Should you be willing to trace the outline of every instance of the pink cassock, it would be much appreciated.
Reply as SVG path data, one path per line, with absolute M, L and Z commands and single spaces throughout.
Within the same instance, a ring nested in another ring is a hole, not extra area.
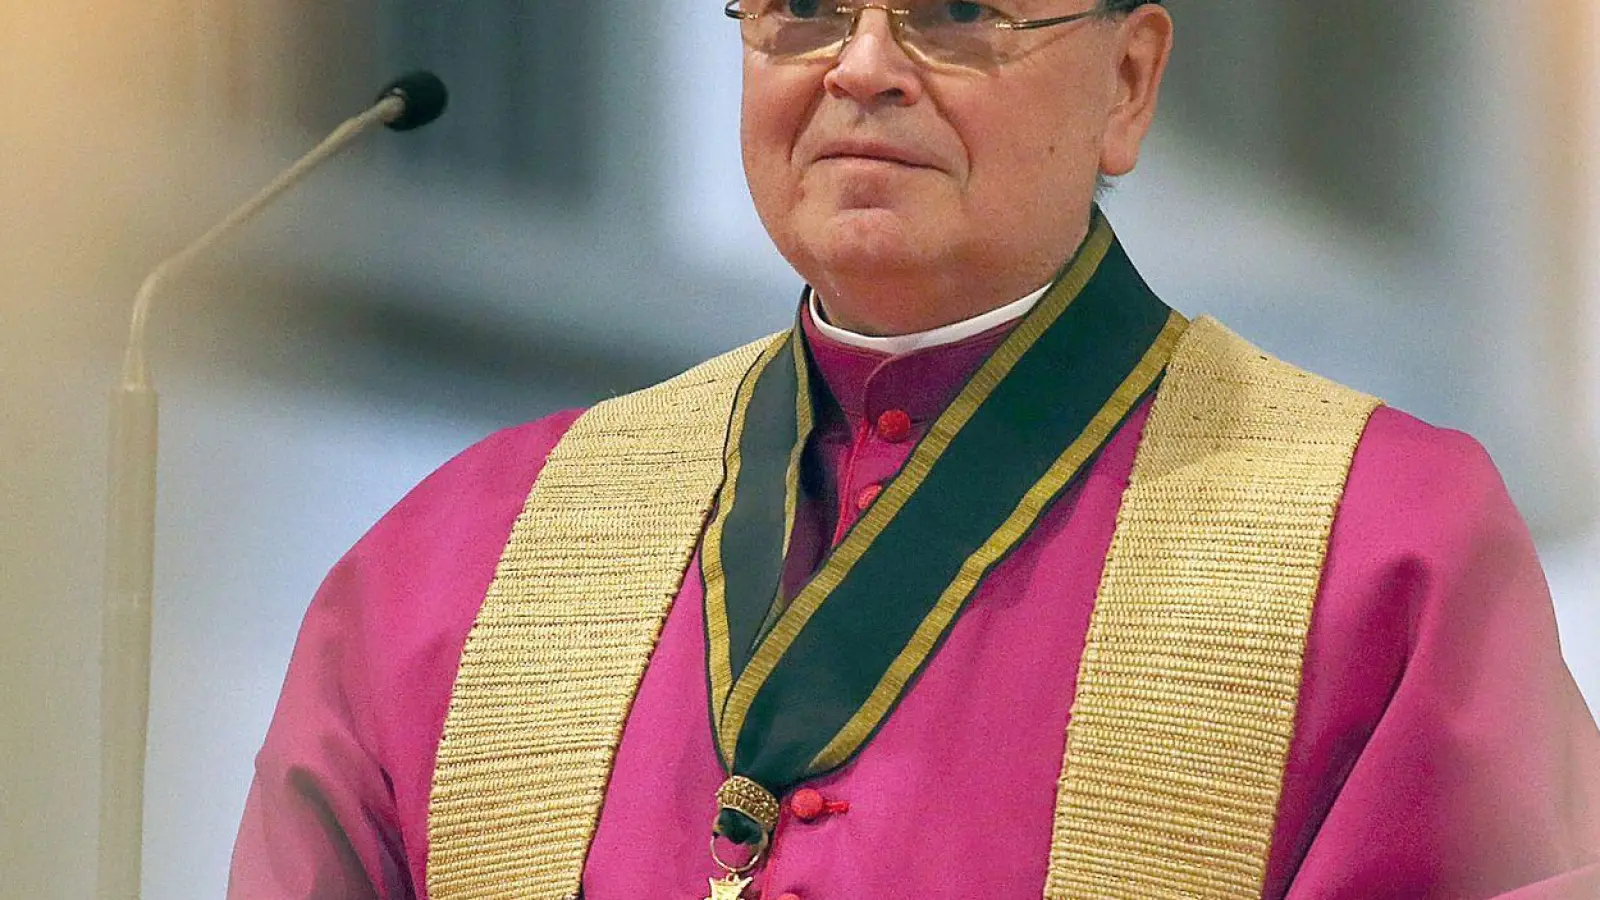
M 1531 540 L 1488 457 L 1472 439 L 1382 407 L 1362 438 L 1337 520 L 1307 646 L 1302 693 L 1263 896 L 1271 898 L 1600 898 L 1600 735 L 1561 659 L 1552 607 Z M 333 570 L 308 612 L 258 765 L 233 860 L 229 896 L 235 900 L 426 897 L 427 808 L 435 756 L 461 651 L 512 525 L 547 454 L 578 414 L 572 411 L 491 436 L 434 473 L 386 516 Z M 1084 477 L 985 582 L 917 682 L 871 744 L 850 765 L 806 786 L 832 807 L 806 820 L 789 801 L 755 886 L 765 900 L 845 898 L 1035 898 L 1042 895 L 1066 727 L 1094 597 L 1148 408 L 1130 418 Z M 686 576 L 626 727 L 583 881 L 586 900 L 701 900 L 716 871 L 706 850 L 717 788 L 724 778 L 710 735 L 699 561 Z M 836 403 L 818 427 L 807 461 L 810 478 L 784 583 L 793 589 L 906 459 L 915 441 L 1006 330 L 895 358 L 830 342 L 806 322 L 814 357 Z

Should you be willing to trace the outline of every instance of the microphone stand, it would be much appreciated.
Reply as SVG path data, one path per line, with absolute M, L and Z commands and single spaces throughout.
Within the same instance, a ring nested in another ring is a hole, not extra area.
M 121 377 L 111 396 L 109 479 L 106 526 L 106 558 L 102 640 L 100 812 L 98 900 L 138 900 L 142 891 L 143 807 L 149 710 L 155 514 L 158 442 L 158 396 L 151 383 L 145 349 L 145 332 L 153 299 L 162 288 L 189 269 L 203 254 L 367 131 L 383 123 L 404 130 L 432 120 L 443 110 L 443 86 L 433 76 L 420 73 L 397 80 L 368 111 L 346 121 L 318 146 L 203 236 L 159 265 L 145 280 L 137 293 Z M 409 108 L 413 91 L 423 95 L 418 105 L 438 107 L 424 114 Z M 424 116 L 426 121 L 407 122 L 411 116 Z

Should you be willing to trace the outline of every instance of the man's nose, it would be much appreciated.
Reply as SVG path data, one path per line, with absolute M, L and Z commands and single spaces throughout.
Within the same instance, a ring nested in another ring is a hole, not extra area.
M 892 14 L 882 8 L 870 7 L 858 12 L 854 29 L 824 81 L 825 88 L 833 95 L 854 100 L 864 106 L 889 105 L 910 105 L 918 101 L 922 94 L 921 72 L 916 62 L 909 57 L 897 38 Z

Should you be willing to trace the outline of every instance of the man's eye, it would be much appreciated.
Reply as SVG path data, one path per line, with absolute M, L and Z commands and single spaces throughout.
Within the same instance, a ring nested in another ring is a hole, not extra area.
M 822 4 L 821 0 L 785 0 L 782 7 L 783 11 L 792 17 L 799 19 L 809 19 L 816 18 L 821 10 Z
M 968 0 L 951 0 L 938 5 L 939 18 L 949 24 L 963 25 L 978 24 L 996 19 L 1001 17 L 997 11 L 986 5 Z

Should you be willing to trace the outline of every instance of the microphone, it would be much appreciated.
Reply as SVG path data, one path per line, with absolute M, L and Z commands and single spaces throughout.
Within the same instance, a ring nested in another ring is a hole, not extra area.
M 148 725 L 158 420 L 158 398 L 150 382 L 145 347 L 145 331 L 154 297 L 216 245 L 368 131 L 380 124 L 405 132 L 437 120 L 447 105 L 448 93 L 437 75 L 416 71 L 392 82 L 366 111 L 340 124 L 324 141 L 199 238 L 159 264 L 144 280 L 136 296 L 120 382 L 112 392 L 106 531 L 106 558 L 102 637 L 100 817 L 98 900 L 139 900 L 141 887 L 144 781 Z
M 142 284 L 136 299 L 123 375 L 123 386 L 147 383 L 148 377 L 145 360 L 144 335 L 152 300 L 158 291 L 229 234 L 256 216 L 280 196 L 295 186 L 313 171 L 380 122 L 396 130 L 412 130 L 432 122 L 442 114 L 447 104 L 448 93 L 440 78 L 429 72 L 415 72 L 397 79 L 380 94 L 374 105 L 361 114 L 344 122 L 320 144 L 282 173 L 260 192 L 191 244 L 158 265 Z
M 448 104 L 448 92 L 441 80 L 431 72 L 417 71 L 405 75 L 395 80 L 380 93 L 376 102 L 381 103 L 392 97 L 399 97 L 405 105 L 401 115 L 386 123 L 388 128 L 397 131 L 409 131 L 429 124 L 443 114 Z

